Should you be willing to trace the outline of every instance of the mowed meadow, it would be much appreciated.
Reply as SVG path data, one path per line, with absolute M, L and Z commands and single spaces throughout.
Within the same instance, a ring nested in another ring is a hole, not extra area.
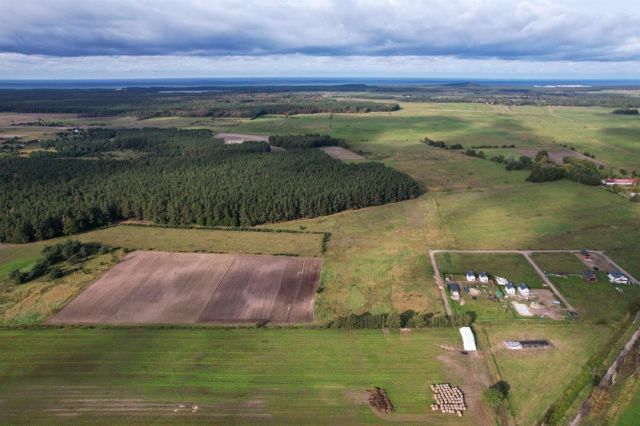
M 447 381 L 463 384 L 467 383 L 461 371 L 430 360 L 450 356 L 449 363 L 462 362 L 462 355 L 449 353 L 439 346 L 460 346 L 457 329 L 441 329 L 401 336 L 396 331 L 385 337 L 380 330 L 362 331 L 261 329 L 191 330 L 127 329 L 0 330 L 3 348 L 0 352 L 0 423 L 58 424 L 62 422 L 101 424 L 159 423 L 168 424 L 200 422 L 219 423 L 320 424 L 381 422 L 366 405 L 366 389 L 376 385 L 386 389 L 396 408 L 395 418 L 434 424 L 460 424 L 458 416 L 443 417 L 427 411 L 430 398 L 429 384 Z M 477 417 L 464 417 L 461 424 L 474 424 Z M 478 391 L 470 381 L 468 392 Z

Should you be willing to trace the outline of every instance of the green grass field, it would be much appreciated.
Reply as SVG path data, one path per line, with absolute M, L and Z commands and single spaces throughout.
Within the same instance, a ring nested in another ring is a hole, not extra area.
M 549 277 L 559 290 L 577 310 L 582 319 L 589 322 L 604 323 L 611 323 L 622 319 L 629 303 L 640 296 L 640 287 L 628 285 L 613 285 L 606 279 L 606 273 L 598 273 L 598 282 L 587 283 L 579 276 L 569 276 L 565 278 L 555 277 Z
M 564 389 L 578 373 L 586 361 L 599 347 L 608 333 L 608 327 L 564 322 L 521 321 L 515 326 L 506 323 L 485 326 L 491 345 L 491 355 L 497 364 L 502 379 L 509 383 L 511 389 L 509 401 L 515 424 L 532 425 L 538 422 L 549 405 L 561 395 Z M 502 344 L 506 340 L 518 340 L 521 339 L 548 339 L 554 346 L 550 350 L 510 351 Z
M 486 272 L 491 276 L 498 276 L 505 277 L 516 284 L 524 282 L 531 288 L 542 288 L 543 281 L 540 277 L 522 255 L 518 254 L 496 254 L 474 253 L 446 253 L 439 253 L 435 256 L 442 274 L 454 276 L 456 280 L 462 279 L 467 271 Z
M 579 274 L 590 269 L 590 268 L 580 261 L 576 255 L 571 253 L 533 253 L 532 256 L 533 259 L 543 271 L 555 273 L 564 273 Z
M 629 399 L 627 394 L 624 399 L 628 399 L 626 402 L 626 406 L 615 422 L 615 426 L 636 426 L 640 417 L 640 382 L 636 382 L 634 387 L 630 389 L 633 393 Z
M 437 345 L 460 345 L 457 329 L 420 331 L 401 337 L 395 332 L 385 338 L 380 331 L 358 331 L 267 329 L 188 330 L 132 329 L 51 329 L 0 331 L 3 347 L 0 353 L 0 419 L 4 424 L 33 423 L 42 424 L 63 422 L 107 424 L 152 423 L 188 423 L 192 422 L 301 424 L 370 423 L 380 422 L 363 402 L 364 391 L 373 386 L 384 386 L 395 406 L 398 420 L 411 418 L 429 424 L 461 424 L 457 416 L 432 415 L 428 405 L 432 402 L 429 384 L 444 381 L 462 383 L 464 379 L 457 369 L 436 361 L 436 357 L 453 356 L 451 362 L 462 362 Z M 144 412 L 108 412 L 107 408 L 127 405 L 123 400 L 167 405 Z M 199 405 L 199 413 L 173 413 L 179 404 Z M 474 424 L 474 418 L 464 417 L 462 424 Z M 83 412 L 84 404 L 88 404 L 94 409 Z

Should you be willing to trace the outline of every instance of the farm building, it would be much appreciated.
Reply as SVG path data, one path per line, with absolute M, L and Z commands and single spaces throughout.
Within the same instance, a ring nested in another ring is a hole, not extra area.
M 597 280 L 597 277 L 594 271 L 589 270 L 582 273 L 582 277 L 584 281 L 589 282 L 593 282 Z
M 509 282 L 506 278 L 502 277 L 500 277 L 496 276 L 496 283 L 499 285 L 504 286 L 508 284 Z
M 466 280 L 469 281 L 473 282 L 476 281 L 475 273 L 472 271 L 468 271 L 466 274 Z
M 480 272 L 479 274 L 479 278 L 480 282 L 487 283 L 489 280 L 488 274 L 485 272 Z
M 523 349 L 522 344 L 518 341 L 507 341 L 506 340 L 505 345 L 508 349 L 515 350 L 519 350 Z
M 524 349 L 543 348 L 548 348 L 552 345 L 551 344 L 548 340 L 522 340 L 518 343 L 520 343 Z
M 457 300 L 460 298 L 460 288 L 459 284 L 455 283 L 449 283 L 447 286 L 449 291 L 450 291 L 452 299 Z
M 520 283 L 518 287 L 518 293 L 523 296 L 528 297 L 530 293 L 528 286 L 524 283 Z
M 459 329 L 462 337 L 463 343 L 463 347 L 465 351 L 476 351 L 477 349 L 475 339 L 473 332 L 470 327 L 462 327 Z
M 505 290 L 508 295 L 514 295 L 516 292 L 516 290 L 513 284 L 514 283 L 508 282 L 505 286 Z
M 548 348 L 551 347 L 551 343 L 547 340 L 526 340 L 516 341 L 510 340 L 512 341 L 505 341 L 505 345 L 508 349 L 513 350 Z
M 615 270 L 608 272 L 608 278 L 611 283 L 620 284 L 629 284 L 629 278 L 623 274 L 619 271 Z
M 640 183 L 640 179 L 636 178 L 609 178 L 608 179 L 604 179 L 600 182 L 604 185 L 609 186 L 619 185 L 622 186 L 632 186 Z

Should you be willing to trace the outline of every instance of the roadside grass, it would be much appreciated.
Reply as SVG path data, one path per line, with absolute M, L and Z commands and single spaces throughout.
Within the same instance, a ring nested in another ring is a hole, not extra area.
M 640 296 L 640 287 L 632 285 L 616 285 L 609 283 L 604 272 L 598 272 L 597 277 L 597 282 L 587 283 L 579 276 L 570 275 L 565 278 L 553 276 L 549 278 L 559 290 L 577 310 L 582 320 L 592 323 L 605 324 L 611 324 L 623 318 L 627 306 Z
M 123 254 L 122 250 L 111 253 L 95 256 L 78 264 L 73 264 L 66 262 L 56 265 L 62 269 L 63 274 L 61 278 L 51 279 L 46 275 L 24 284 L 16 284 L 6 279 L 0 282 L 0 324 L 11 325 L 31 325 L 40 323 L 59 310 L 99 276 L 105 272 L 119 260 Z
M 438 345 L 459 346 L 458 329 L 419 330 L 402 337 L 395 331 L 385 338 L 380 331 L 360 331 L 281 329 L 97 329 L 5 330 L 0 332 L 3 348 L 0 352 L 0 397 L 4 404 L 0 418 L 9 423 L 31 422 L 39 424 L 56 423 L 59 419 L 52 418 L 50 408 L 73 416 L 73 422 L 99 424 L 130 424 L 132 415 L 126 411 L 106 411 L 120 400 L 138 399 L 151 403 L 169 402 L 169 408 L 135 412 L 136 422 L 146 423 L 159 422 L 184 423 L 210 421 L 229 423 L 259 422 L 272 424 L 317 422 L 322 424 L 380 422 L 366 405 L 365 389 L 375 386 L 384 387 L 397 410 L 389 419 L 409 414 L 426 424 L 474 424 L 475 419 L 468 416 L 461 418 L 431 412 L 430 384 L 443 382 L 460 383 L 464 377 L 436 359 L 449 353 Z M 197 404 L 201 408 L 195 415 L 189 410 L 173 413 L 178 404 Z M 86 412 L 81 400 L 93 400 Z
M 590 356 L 596 352 L 608 333 L 609 328 L 591 324 L 587 325 L 579 323 L 519 321 L 515 327 L 511 324 L 498 324 L 482 326 L 487 330 L 491 346 L 490 351 L 496 362 L 502 379 L 510 384 L 510 395 L 509 400 L 515 424 L 537 424 L 550 404 L 560 397 L 564 390 L 579 373 Z M 555 346 L 545 350 L 510 351 L 502 344 L 506 340 L 520 340 L 523 339 L 547 339 Z
M 461 285 L 465 283 L 463 280 L 467 271 L 474 271 L 476 275 L 480 272 L 487 272 L 492 280 L 497 276 L 505 277 L 516 284 L 524 282 L 531 288 L 543 288 L 543 282 L 541 278 L 522 255 L 518 254 L 500 253 L 461 253 L 448 252 L 436 254 L 436 260 L 443 275 L 448 275 L 454 277 L 454 281 L 461 281 Z
M 617 426 L 636 426 L 640 417 L 640 380 L 636 379 L 632 386 L 630 386 L 626 389 L 629 393 L 629 395 L 621 395 L 623 401 L 619 401 L 624 405 L 620 406 L 621 411 L 618 415 L 613 424 Z

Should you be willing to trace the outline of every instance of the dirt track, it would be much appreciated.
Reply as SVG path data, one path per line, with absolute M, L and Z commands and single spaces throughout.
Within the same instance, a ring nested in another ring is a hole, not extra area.
M 103 323 L 126 324 L 172 323 L 241 322 L 268 321 L 283 323 L 312 322 L 316 288 L 318 284 L 322 260 L 315 258 L 272 256 L 242 256 L 238 255 L 137 251 L 131 253 L 94 283 L 51 319 L 49 323 Z

